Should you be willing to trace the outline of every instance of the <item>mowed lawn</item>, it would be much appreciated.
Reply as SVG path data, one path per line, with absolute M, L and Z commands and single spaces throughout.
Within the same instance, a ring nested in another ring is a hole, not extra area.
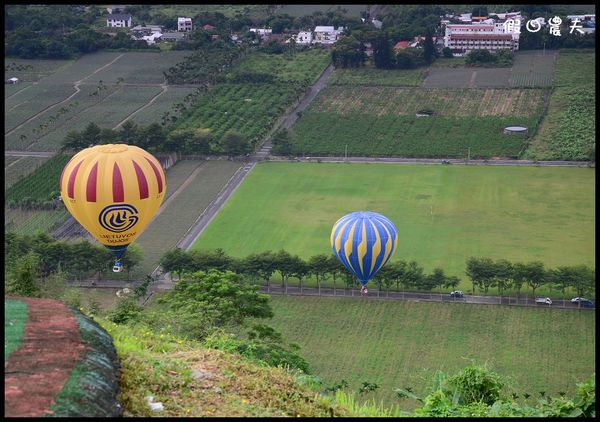
M 357 391 L 364 380 L 381 385 L 374 396 L 389 405 L 398 402 L 392 389 L 411 387 L 419 395 L 429 386 L 436 369 L 451 375 L 473 362 L 480 364 L 486 363 L 495 371 L 510 377 L 518 395 L 528 393 L 534 398 L 539 397 L 539 390 L 556 397 L 561 390 L 573 396 L 577 383 L 590 378 L 595 372 L 595 312 L 477 305 L 449 304 L 323 297 L 274 297 L 271 301 L 275 317 L 266 323 L 282 333 L 286 342 L 295 342 L 301 346 L 300 354 L 310 363 L 311 373 L 320 376 L 329 386 L 345 379 L 351 390 Z M 403 398 L 400 404 L 403 410 L 415 407 L 418 402 Z
M 5 299 L 5 308 L 4 312 L 5 318 L 5 352 L 4 354 L 5 360 L 12 352 L 20 347 L 28 314 L 27 304 L 21 301 L 12 299 Z
M 429 272 L 439 265 L 449 274 L 461 277 L 463 289 L 472 286 L 464 274 L 465 260 L 471 256 L 502 258 L 514 262 L 540 260 L 548 267 L 581 264 L 595 266 L 595 170 L 587 168 L 558 168 L 538 167 L 392 164 L 298 163 L 265 163 L 257 165 L 200 237 L 193 249 L 223 248 L 230 255 L 240 257 L 262 251 L 283 249 L 307 259 L 314 254 L 331 253 L 329 241 L 331 228 L 338 219 L 349 212 L 367 210 L 384 214 L 394 222 L 399 232 L 398 247 L 392 259 L 415 260 Z

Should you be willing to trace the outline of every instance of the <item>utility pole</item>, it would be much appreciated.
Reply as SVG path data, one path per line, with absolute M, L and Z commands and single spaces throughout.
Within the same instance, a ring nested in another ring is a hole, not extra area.
M 470 161 L 470 147 L 468 147 L 468 157 L 467 161 Z
M 347 160 L 347 150 L 348 146 L 346 143 L 345 148 L 345 160 Z

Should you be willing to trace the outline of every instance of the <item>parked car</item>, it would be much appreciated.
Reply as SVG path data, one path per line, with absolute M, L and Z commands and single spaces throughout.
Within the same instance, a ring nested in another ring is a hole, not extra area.
M 460 298 L 464 297 L 464 293 L 462 291 L 456 290 L 458 291 L 452 291 L 450 294 L 450 296 L 456 298 Z
M 535 301 L 538 304 L 546 304 L 550 305 L 552 304 L 552 300 L 551 299 L 546 297 L 547 298 L 536 298 Z
M 573 303 L 577 303 L 581 301 L 588 301 L 590 300 L 582 297 L 574 297 L 576 298 L 572 298 L 571 301 Z

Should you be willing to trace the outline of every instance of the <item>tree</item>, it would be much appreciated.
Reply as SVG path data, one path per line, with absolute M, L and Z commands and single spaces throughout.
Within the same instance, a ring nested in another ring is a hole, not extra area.
M 407 286 L 414 288 L 418 288 L 422 283 L 422 281 L 425 276 L 423 272 L 423 268 L 418 265 L 415 261 L 410 261 L 408 265 L 405 274 L 405 282 Z
M 197 272 L 177 283 L 174 289 L 167 294 L 166 301 L 172 310 L 182 315 L 193 318 L 198 317 L 198 321 L 208 323 L 211 327 L 224 326 L 234 324 L 241 325 L 246 318 L 271 318 L 273 313 L 269 304 L 269 296 L 257 293 L 258 286 L 245 283 L 242 277 L 230 271 L 223 272 L 216 270 L 210 270 L 206 272 Z
M 282 280 L 282 287 L 286 286 L 285 287 L 287 292 L 287 281 L 289 277 L 293 275 L 295 268 L 296 263 L 293 256 L 284 250 L 281 250 L 274 255 L 274 269 L 279 272 Z
M 190 154 L 194 155 L 198 154 L 203 155 L 209 154 L 211 151 L 211 146 L 214 140 L 211 130 L 207 128 L 199 128 L 192 130 L 192 131 L 187 139 L 186 138 L 184 150 L 186 154 Z
M 321 283 L 329 272 L 329 256 L 324 254 L 312 256 L 311 257 L 308 262 L 309 270 L 312 275 L 314 275 L 317 281 L 320 296 Z
M 453 53 L 451 49 L 447 47 L 444 47 L 442 50 L 442 54 L 444 58 L 452 58 L 454 57 Z
M 33 251 L 29 251 L 26 255 L 14 263 L 9 279 L 7 281 L 7 286 L 6 291 L 10 294 L 33 297 L 37 297 L 39 294 L 39 288 L 36 282 L 37 278 L 39 257 Z
M 336 278 L 345 272 L 346 270 L 342 263 L 338 259 L 334 254 L 328 256 L 328 272 L 332 277 L 333 281 L 334 295 L 336 290 Z
M 123 124 L 118 132 L 118 139 L 120 143 L 131 145 L 139 145 L 139 141 L 140 135 L 137 125 L 130 120 L 128 120 Z
M 514 275 L 513 272 L 513 266 L 508 260 L 501 259 L 494 264 L 495 268 L 495 283 L 498 287 L 501 298 L 502 297 L 503 291 L 511 286 Z
M 270 251 L 266 251 L 259 254 L 251 254 L 244 259 L 241 267 L 243 273 L 248 275 L 253 278 L 260 278 L 266 282 L 269 287 L 269 282 L 272 275 L 275 270 L 275 255 Z
M 434 45 L 431 31 L 427 31 L 425 38 L 423 50 L 424 60 L 427 65 L 431 64 L 437 57 L 437 52 Z
M 142 148 L 154 153 L 164 150 L 164 145 L 166 140 L 166 136 L 161 125 L 155 122 L 143 128 L 139 132 L 139 143 L 138 145 Z
M 466 275 L 472 280 L 473 286 L 473 295 L 475 292 L 475 285 L 482 289 L 487 293 L 489 287 L 494 286 L 496 281 L 495 276 L 495 269 L 494 262 L 489 258 L 479 258 L 471 257 L 467 259 L 466 266 Z
M 548 283 L 547 273 L 542 262 L 538 261 L 534 261 L 526 264 L 519 268 L 519 272 L 517 276 L 525 279 L 528 285 L 532 290 L 533 297 L 535 295 L 535 290 L 542 285 Z
M 595 291 L 595 270 L 585 265 L 579 265 L 575 266 L 564 266 L 556 268 L 553 272 L 553 278 L 557 284 L 574 288 L 578 297 L 582 297 L 586 295 L 591 294 Z
M 387 32 L 382 32 L 376 37 L 372 44 L 373 48 L 373 61 L 376 68 L 385 69 L 392 69 L 394 66 L 392 47 L 390 42 L 388 38 Z
M 178 274 L 178 278 L 180 281 L 183 272 L 191 270 L 192 266 L 192 260 L 191 256 L 180 248 L 176 248 L 167 252 L 160 258 L 159 263 L 166 272 Z
M 252 149 L 250 143 L 245 136 L 237 132 L 233 131 L 228 131 L 224 136 L 222 140 L 222 148 L 225 154 L 230 157 L 242 155 L 250 153 Z
M 95 122 L 90 122 L 83 131 L 81 135 L 82 139 L 86 145 L 86 147 L 93 145 L 97 145 L 101 144 L 101 129 Z
M 497 57 L 493 54 L 487 50 L 473 50 L 467 54 L 466 53 L 465 59 L 465 63 L 470 66 L 474 66 L 482 64 L 494 63 L 497 61 Z
M 293 150 L 293 146 L 291 140 L 291 136 L 290 131 L 286 129 L 281 129 L 275 134 L 272 139 L 272 150 L 273 154 L 280 155 L 291 155 Z
M 332 46 L 332 61 L 336 67 L 348 68 L 349 67 L 357 67 L 362 66 L 367 57 L 365 51 L 364 47 L 361 41 L 352 36 L 343 36 Z

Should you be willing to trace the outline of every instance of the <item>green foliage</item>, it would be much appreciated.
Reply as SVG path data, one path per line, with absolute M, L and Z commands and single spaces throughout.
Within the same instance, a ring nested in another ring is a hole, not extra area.
M 82 308 L 82 297 L 81 293 L 78 289 L 74 288 L 67 288 L 64 292 L 62 296 L 62 300 L 66 305 L 76 309 Z
M 443 57 L 446 58 L 452 58 L 454 57 L 451 49 L 447 47 L 444 47 L 442 50 Z
M 124 296 L 118 300 L 116 305 L 114 309 L 110 311 L 107 315 L 108 320 L 118 324 L 122 324 L 134 321 L 139 318 L 142 309 L 137 303 L 136 298 L 128 296 Z
M 343 36 L 332 46 L 331 55 L 332 61 L 336 67 L 349 68 L 354 68 L 362 66 L 366 60 L 367 56 L 366 57 L 365 49 L 361 41 L 352 36 Z
M 469 365 L 456 375 L 447 379 L 447 383 L 452 393 L 453 400 L 460 404 L 483 403 L 489 406 L 501 398 L 501 391 L 505 388 L 506 383 L 499 374 L 493 372 L 486 367 L 482 367 L 477 365 Z
M 511 50 L 505 49 L 501 49 L 494 54 L 487 50 L 473 50 L 466 55 L 465 62 L 468 66 L 483 66 L 504 67 L 511 66 L 513 62 L 513 54 Z
M 38 297 L 40 292 L 37 282 L 37 277 L 39 261 L 38 255 L 32 251 L 29 251 L 26 255 L 21 257 L 14 262 L 11 269 L 9 277 L 6 278 L 5 293 L 23 296 Z
M 20 346 L 24 331 L 25 326 L 28 316 L 28 309 L 27 304 L 19 300 L 5 299 L 4 304 L 5 305 L 4 312 L 5 322 L 4 329 L 5 346 L 4 355 L 5 359 L 15 350 Z

